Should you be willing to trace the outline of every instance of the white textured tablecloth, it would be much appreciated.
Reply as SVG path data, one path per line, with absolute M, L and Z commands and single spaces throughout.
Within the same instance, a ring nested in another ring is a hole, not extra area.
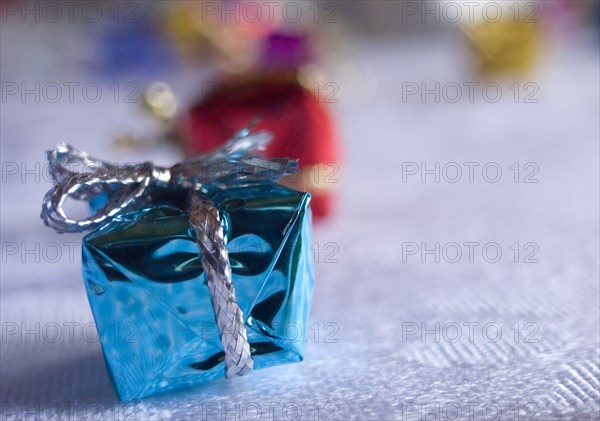
M 503 98 L 496 104 L 479 99 L 454 103 L 402 99 L 402 82 L 466 82 L 460 40 L 440 37 L 356 41 L 351 53 L 359 79 L 341 79 L 336 109 L 346 149 L 340 180 L 340 210 L 332 220 L 315 228 L 316 286 L 306 358 L 302 363 L 261 370 L 232 381 L 223 379 L 203 386 L 127 404 L 119 404 L 106 371 L 80 275 L 79 235 L 58 236 L 39 221 L 40 202 L 50 183 L 23 170 L 44 162 L 43 151 L 64 140 L 97 156 L 122 161 L 156 159 L 165 165 L 178 159 L 176 151 L 167 148 L 119 157 L 107 146 L 114 133 L 146 130 L 135 104 L 113 103 L 107 82 L 100 82 L 106 94 L 98 103 L 34 101 L 13 96 L 1 102 L 2 182 L 1 384 L 2 419 L 242 419 L 361 420 L 390 419 L 467 420 L 598 419 L 600 407 L 599 362 L 599 69 L 597 45 L 583 42 L 545 53 L 544 66 L 528 80 L 538 84 L 537 103 L 516 102 L 505 81 Z M 97 80 L 68 70 L 34 69 L 26 47 L 34 51 L 42 31 L 16 43 L 6 26 L 2 38 L 2 82 Z M 472 184 L 464 173 L 459 183 L 435 182 L 432 174 L 422 184 L 419 174 L 403 179 L 402 162 L 428 165 L 479 162 Z M 497 184 L 485 180 L 479 171 L 488 162 L 504 170 Z M 186 78 L 171 81 L 181 93 L 207 75 L 185 73 Z M 491 263 L 493 249 L 483 258 L 480 247 L 495 242 L 503 249 L 499 262 Z M 432 248 L 440 242 L 440 263 L 433 254 L 407 254 L 414 246 Z M 522 182 L 534 167 L 522 168 L 529 162 L 538 166 L 537 183 Z M 470 263 L 465 242 L 480 243 Z M 463 257 L 453 264 L 455 243 L 461 245 Z M 517 183 L 511 165 L 517 162 L 522 169 Z M 538 263 L 523 262 L 533 250 Z M 520 253 L 515 262 L 515 242 Z

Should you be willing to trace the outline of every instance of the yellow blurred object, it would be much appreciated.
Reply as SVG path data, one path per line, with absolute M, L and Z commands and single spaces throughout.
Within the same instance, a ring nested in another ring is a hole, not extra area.
M 506 17 L 496 22 L 482 21 L 467 25 L 464 30 L 471 41 L 477 67 L 482 75 L 487 76 L 508 73 L 524 74 L 531 70 L 537 58 L 539 24 L 535 22 L 525 22 Z
M 178 135 L 175 120 L 178 108 L 176 98 L 171 86 L 164 82 L 156 81 L 151 84 L 144 90 L 141 103 L 143 111 L 149 127 L 153 127 L 150 135 L 146 134 L 142 135 L 122 134 L 117 136 L 113 139 L 113 144 L 121 151 L 125 151 L 129 149 L 152 149 L 162 142 L 175 141 Z
M 191 56 L 205 53 L 215 57 L 217 65 L 225 72 L 235 74 L 250 70 L 260 58 L 262 43 L 277 25 L 274 21 L 269 21 L 267 12 L 262 10 L 266 4 L 261 7 L 259 3 L 243 0 L 216 1 L 204 0 L 188 0 L 183 2 L 173 2 L 174 6 L 167 19 L 166 26 L 169 33 L 185 56 Z M 261 11 L 260 18 L 256 20 L 248 18 L 245 13 L 247 7 L 254 8 L 259 7 Z
M 151 149 L 155 147 L 158 143 L 157 139 L 147 139 L 140 137 L 125 134 L 117 136 L 113 139 L 113 144 L 118 150 L 122 152 L 133 149 L 139 150 L 142 149 Z
M 205 51 L 209 48 L 209 41 L 204 33 L 205 31 L 201 26 L 202 21 L 197 21 L 194 14 L 190 12 L 190 7 L 185 3 L 180 3 L 174 2 L 167 12 L 163 27 L 166 31 L 168 35 L 174 42 L 180 54 L 187 58 L 195 56 Z
M 174 118 L 177 111 L 177 103 L 175 95 L 169 85 L 163 82 L 154 82 L 144 92 L 142 104 L 153 116 L 162 121 L 168 122 Z
M 326 177 L 320 176 L 318 174 L 331 174 L 333 163 L 328 163 L 324 164 L 319 164 L 309 165 L 302 168 L 295 175 L 282 178 L 279 182 L 286 186 L 298 190 L 310 192 L 312 196 L 318 196 L 324 194 L 328 194 L 334 191 L 338 187 L 337 178 L 334 183 Z

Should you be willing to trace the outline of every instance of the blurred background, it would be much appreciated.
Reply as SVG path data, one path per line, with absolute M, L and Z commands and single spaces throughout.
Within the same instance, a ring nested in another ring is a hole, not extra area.
M 599 1 L 197 1 L 47 2 L 0 1 L 1 141 L 2 184 L 1 205 L 2 258 L 0 291 L 2 324 L 1 363 L 2 411 L 6 419 L 23 419 L 28 412 L 51 419 L 312 419 L 599 419 L 600 406 L 599 270 L 600 8 Z M 52 184 L 43 152 L 64 141 L 112 163 L 154 161 L 164 166 L 216 147 L 258 115 L 258 127 L 276 135 L 266 155 L 298 158 L 302 174 L 283 182 L 313 194 L 316 288 L 305 362 L 259 371 L 233 382 L 224 381 L 129 404 L 119 404 L 108 379 L 80 274 L 81 236 L 54 234 L 38 220 L 42 197 Z

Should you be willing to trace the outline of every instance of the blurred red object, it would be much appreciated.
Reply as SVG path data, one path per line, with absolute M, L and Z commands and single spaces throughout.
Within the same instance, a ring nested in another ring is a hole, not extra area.
M 189 153 L 204 153 L 221 145 L 235 133 L 257 117 L 261 118 L 255 129 L 269 131 L 275 137 L 264 152 L 266 157 L 286 157 L 299 160 L 300 174 L 296 177 L 283 180 L 283 183 L 311 193 L 313 197 L 311 204 L 315 218 L 322 218 L 330 214 L 333 204 L 332 190 L 336 187 L 339 156 L 338 138 L 331 115 L 320 97 L 289 77 L 276 77 L 271 75 L 261 78 L 252 77 L 241 80 L 233 80 L 222 84 L 191 109 L 184 124 L 184 146 Z

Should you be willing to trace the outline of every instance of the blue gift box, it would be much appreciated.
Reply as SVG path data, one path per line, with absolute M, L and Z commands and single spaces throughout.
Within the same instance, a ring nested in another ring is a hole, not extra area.
M 151 206 L 121 214 L 86 236 L 83 243 L 83 271 L 88 297 L 96 322 L 108 370 L 120 399 L 129 400 L 204 383 L 225 376 L 224 352 L 202 266 L 202 256 L 184 204 L 186 192 L 157 189 L 152 192 Z M 221 215 L 237 299 L 243 314 L 255 369 L 302 360 L 306 342 L 307 326 L 314 279 L 311 252 L 311 217 L 308 194 L 289 189 L 273 182 L 264 182 L 256 185 L 215 190 L 211 195 Z

